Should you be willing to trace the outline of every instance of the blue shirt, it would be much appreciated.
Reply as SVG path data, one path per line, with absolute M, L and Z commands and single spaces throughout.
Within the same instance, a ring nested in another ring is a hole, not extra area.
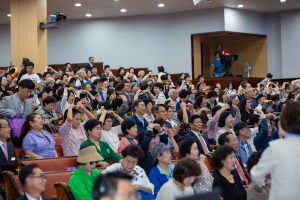
M 41 135 L 33 130 L 30 130 L 24 138 L 22 142 L 22 147 L 25 152 L 27 151 L 31 151 L 36 154 L 45 158 L 48 158 L 55 157 L 55 151 L 54 153 L 55 147 L 55 141 L 50 133 L 44 130 L 41 130 L 43 134 L 44 135 Z
M 132 144 L 137 145 L 133 138 L 128 138 L 130 137 L 125 136 L 131 145 Z
M 161 174 L 164 175 L 169 179 L 173 178 L 173 174 L 174 166 L 173 164 L 169 164 L 168 167 L 170 176 L 168 176 L 164 170 L 158 165 L 157 166 L 158 169 Z
M 291 133 L 285 133 L 287 134 L 283 137 L 285 138 L 296 138 L 300 137 L 300 135 L 295 134 Z
M 100 98 L 99 100 L 102 102 L 106 102 L 105 101 L 102 90 L 100 91 L 101 90 L 97 90 L 98 93 Z
M 144 127 L 144 118 L 139 116 L 135 113 L 135 115 L 138 119 L 143 125 Z
M 215 74 L 222 74 L 223 72 L 223 67 L 219 67 L 223 65 L 220 63 L 220 59 L 214 59 L 212 62 L 212 66 L 213 64 L 216 69 L 215 70 Z
M 195 100 L 190 97 L 189 98 L 188 100 L 192 102 L 193 105 L 195 102 Z

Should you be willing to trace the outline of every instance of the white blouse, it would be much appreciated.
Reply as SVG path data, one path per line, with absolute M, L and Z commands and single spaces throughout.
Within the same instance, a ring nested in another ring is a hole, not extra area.
M 157 195 L 157 196 L 156 200 L 174 200 L 179 197 L 186 196 L 190 196 L 194 194 L 193 188 L 191 186 L 187 187 L 184 188 L 184 191 L 183 191 L 180 189 L 179 188 L 173 180 L 174 179 L 170 179 L 169 181 L 162 186 Z
M 107 142 L 112 149 L 117 153 L 119 144 L 120 142 L 118 135 L 122 133 L 121 126 L 122 125 L 118 125 L 118 126 L 113 127 L 108 131 L 106 131 L 102 129 L 101 137 L 100 140 L 104 142 Z

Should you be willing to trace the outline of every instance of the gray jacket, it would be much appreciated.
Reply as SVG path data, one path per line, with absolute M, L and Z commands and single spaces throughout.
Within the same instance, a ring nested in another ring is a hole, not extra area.
M 15 113 L 21 113 L 21 111 L 18 99 L 17 93 L 11 96 L 5 96 L 0 103 L 0 116 L 6 120 L 7 120 L 7 116 L 11 117 L 12 118 L 14 117 Z M 32 113 L 32 104 L 28 99 L 24 100 L 25 105 L 23 115 L 24 120 L 26 120 L 26 116 L 31 113 Z

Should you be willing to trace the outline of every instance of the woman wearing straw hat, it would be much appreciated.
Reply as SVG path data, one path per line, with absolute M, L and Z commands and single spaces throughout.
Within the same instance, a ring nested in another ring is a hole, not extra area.
M 77 170 L 73 171 L 68 185 L 72 193 L 75 198 L 75 200 L 92 200 L 92 196 L 91 194 L 95 179 L 102 174 L 101 173 L 98 169 L 95 169 L 97 164 L 100 160 L 103 160 L 103 157 L 97 153 L 96 147 L 95 147 L 91 145 L 87 145 L 80 148 L 77 159 L 78 166 Z

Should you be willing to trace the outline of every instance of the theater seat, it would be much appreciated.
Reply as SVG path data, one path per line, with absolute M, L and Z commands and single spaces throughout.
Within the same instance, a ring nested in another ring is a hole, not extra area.
M 54 184 L 56 185 L 55 186 L 57 190 L 57 199 L 60 200 L 75 200 L 75 199 L 69 188 L 67 183 L 63 182 L 58 182 Z
M 55 144 L 56 146 L 61 145 L 61 136 L 55 136 L 53 137 L 55 141 Z
M 17 147 L 15 148 L 17 157 L 19 158 L 19 156 L 23 154 L 24 156 L 25 154 L 24 150 L 20 147 Z M 63 153 L 62 147 L 59 145 L 57 146 L 55 146 L 55 148 L 56 150 L 59 155 L 57 156 L 61 157 L 64 156 Z
M 12 172 L 8 171 L 3 171 L 2 173 L 1 171 L 2 178 L 3 176 L 3 181 L 5 189 L 5 196 L 7 200 L 16 199 L 20 198 L 23 194 L 22 187 L 21 189 L 20 184 L 16 178 L 16 177 Z
M 60 171 L 66 170 L 66 167 L 76 167 L 77 165 L 77 157 L 73 156 L 71 157 L 62 157 L 54 158 L 36 159 L 30 159 L 22 160 L 22 163 L 26 165 L 27 165 L 35 163 L 36 164 L 40 167 L 43 172 Z

